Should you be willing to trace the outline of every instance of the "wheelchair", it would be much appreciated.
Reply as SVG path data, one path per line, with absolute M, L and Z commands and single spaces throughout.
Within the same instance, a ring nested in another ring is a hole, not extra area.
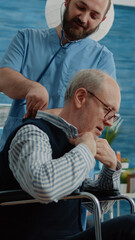
M 78 189 L 75 191 L 70 195 L 64 197 L 60 200 L 66 201 L 65 200 L 77 199 L 81 199 L 86 203 L 92 203 L 94 208 L 93 214 L 94 218 L 95 226 L 95 236 L 96 240 L 102 240 L 101 227 L 102 217 L 100 205 L 100 201 L 115 201 L 124 200 L 128 201 L 128 202 L 130 206 L 130 210 L 131 214 L 135 214 L 135 205 L 134 200 L 125 195 L 121 195 L 118 191 L 95 191 L 94 189 L 90 189 L 89 192 L 81 191 Z M 33 198 L 28 194 L 19 188 L 18 190 L 14 190 L 0 191 L 0 207 L 5 207 L 10 205 L 26 204 L 37 203 L 38 201 Z

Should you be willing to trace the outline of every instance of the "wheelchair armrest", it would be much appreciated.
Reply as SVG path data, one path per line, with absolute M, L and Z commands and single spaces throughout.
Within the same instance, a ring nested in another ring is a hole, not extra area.
M 104 201 L 106 197 L 107 199 L 109 196 L 113 196 L 115 197 L 120 195 L 120 194 L 119 190 L 112 189 L 110 190 L 111 189 L 107 190 L 105 189 L 103 190 L 90 186 L 88 188 L 84 188 L 84 191 L 87 192 L 88 192 L 94 195 L 100 200 L 102 200 L 103 197 Z
M 85 190 L 86 192 L 90 192 L 92 194 L 97 197 L 97 198 L 100 202 L 103 201 L 113 201 L 124 200 L 128 201 L 128 202 L 130 205 L 130 210 L 131 214 L 135 213 L 135 202 L 131 198 L 126 195 L 121 194 L 119 191 L 120 190 L 106 190 L 94 189 L 94 187 L 89 187 L 87 190 L 85 187 Z M 87 202 L 87 200 L 85 199 L 82 201 Z
M 100 201 L 112 201 L 125 200 L 129 202 L 130 206 L 131 214 L 135 213 L 135 204 L 133 200 L 134 199 L 132 199 L 126 195 L 121 195 L 119 191 L 117 190 L 98 190 L 91 187 L 92 188 L 87 189 L 86 188 L 84 192 L 80 192 L 79 188 L 70 195 L 62 198 L 62 200 L 70 199 L 74 199 L 78 198 L 77 195 L 78 197 L 83 199 L 84 202 L 88 202 L 93 201 L 93 197 L 97 198 L 99 202 Z M 39 201 L 35 199 L 27 193 L 25 192 L 21 189 L 18 189 L 16 190 L 0 191 L 0 205 L 22 204 L 27 203 L 35 203 Z M 85 196 L 81 195 L 81 194 L 85 193 Z M 88 193 L 88 197 L 86 196 Z
M 32 203 L 33 202 L 39 202 L 36 200 L 30 195 L 21 189 L 14 189 L 16 190 L 12 190 L 0 191 L 0 204 L 6 205 L 8 203 L 13 202 L 11 203 L 15 202 L 19 204 L 19 203 L 23 202 L 23 201 Z M 119 191 L 111 191 L 113 190 L 98 191 L 93 188 L 94 189 L 90 188 L 84 191 L 86 194 L 86 192 L 95 196 L 99 201 L 108 200 L 113 200 L 116 198 L 114 197 L 120 196 L 120 195 Z M 68 196 L 62 198 L 64 199 L 68 199 L 69 196 L 71 200 L 72 195 L 73 196 L 75 196 L 75 197 L 81 193 L 79 189 L 78 189 Z M 84 201 L 88 201 L 86 200 L 86 197 Z
M 32 196 L 25 192 L 21 189 L 14 189 L 16 190 L 12 190 L 0 191 L 0 205 L 7 205 L 9 203 L 15 203 L 15 202 L 17 203 L 25 201 L 31 201 L 35 202 L 33 201 L 37 202 L 36 201 Z

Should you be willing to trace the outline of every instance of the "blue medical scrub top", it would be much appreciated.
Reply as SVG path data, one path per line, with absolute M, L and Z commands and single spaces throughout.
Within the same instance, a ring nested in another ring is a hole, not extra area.
M 41 30 L 31 29 L 25 29 L 18 32 L 12 41 L 0 64 L 0 68 L 4 67 L 8 67 L 18 72 L 22 73 L 25 77 L 34 81 L 38 81 L 47 88 L 49 95 L 49 104 L 48 108 L 59 108 L 63 107 L 65 90 L 69 82 L 76 72 L 82 69 L 90 69 L 88 68 L 100 69 L 104 71 L 110 75 L 115 78 L 115 66 L 112 53 L 105 47 L 96 42 L 88 37 L 80 41 L 71 44 L 67 44 L 62 48 L 55 28 L 51 29 L 46 29 Z M 7 137 L 13 129 L 19 125 L 26 111 L 26 107 L 22 105 L 25 100 L 14 100 L 7 120 L 5 126 L 1 140 L 0 144 L 1 150 L 7 138 Z M 55 58 L 49 63 L 53 57 Z M 44 69 L 46 71 L 43 73 Z

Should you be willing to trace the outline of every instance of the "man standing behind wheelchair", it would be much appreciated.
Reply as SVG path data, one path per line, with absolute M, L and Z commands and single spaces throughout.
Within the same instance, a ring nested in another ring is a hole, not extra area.
M 79 200 L 75 200 L 61 201 L 60 199 L 65 196 L 70 194 L 78 188 L 88 189 L 92 187 L 99 190 L 118 190 L 121 167 L 120 163 L 117 159 L 115 153 L 106 140 L 99 137 L 106 126 L 112 126 L 119 116 L 118 112 L 119 110 L 121 98 L 120 89 L 115 80 L 105 73 L 99 70 L 90 69 L 80 71 L 74 76 L 66 90 L 64 108 L 58 116 L 42 111 L 38 111 L 35 119 L 26 119 L 22 121 L 22 125 L 11 134 L 6 144 L 0 160 L 1 166 L 0 179 L 1 177 L 1 185 L 8 189 L 15 189 L 21 188 L 33 197 L 38 200 L 38 203 L 23 205 L 4 207 L 1 208 L 0 219 L 1 233 L 4 239 L 24 239 L 35 240 L 40 239 L 55 240 L 59 239 L 80 240 L 95 239 L 95 231 L 94 227 L 82 232 L 81 217 L 82 205 L 93 211 L 92 205 L 83 203 Z M 102 223 L 102 240 L 135 240 L 135 219 L 134 215 L 128 215 L 115 218 L 106 222 Z M 89 171 L 95 166 L 95 158 L 99 161 L 103 163 L 103 167 L 96 181 L 91 180 L 88 176 Z M 103 213 L 110 208 L 110 202 L 105 201 L 100 204 Z

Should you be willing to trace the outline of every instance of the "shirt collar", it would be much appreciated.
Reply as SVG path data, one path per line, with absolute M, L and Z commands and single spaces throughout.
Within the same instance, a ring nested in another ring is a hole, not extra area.
M 38 111 L 36 117 L 36 119 L 42 119 L 47 121 L 51 123 L 57 127 L 63 130 L 68 138 L 76 138 L 78 135 L 78 131 L 76 127 L 70 124 L 62 118 L 56 115 L 50 114 L 43 111 Z

